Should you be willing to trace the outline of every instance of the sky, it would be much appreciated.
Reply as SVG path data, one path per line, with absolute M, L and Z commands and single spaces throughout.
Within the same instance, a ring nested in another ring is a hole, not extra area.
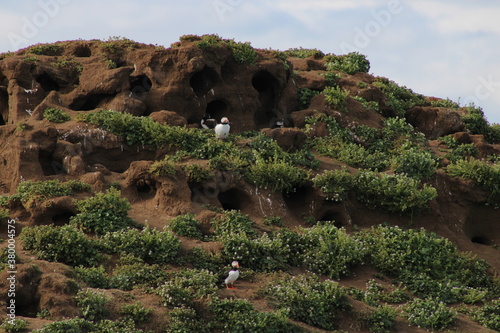
M 168 47 L 183 35 L 217 34 L 224 38 L 242 42 L 250 42 L 253 47 L 285 50 L 298 47 L 319 49 L 325 53 L 342 54 L 355 51 L 366 55 L 371 64 L 370 74 L 388 78 L 423 95 L 450 99 L 463 105 L 472 103 L 482 108 L 489 123 L 500 123 L 500 23 L 500 2 L 487 0 L 308 0 L 142 0 L 3 0 L 0 4 L 0 52 L 14 51 L 34 44 L 79 39 L 107 39 L 114 36 L 125 37 L 138 42 Z

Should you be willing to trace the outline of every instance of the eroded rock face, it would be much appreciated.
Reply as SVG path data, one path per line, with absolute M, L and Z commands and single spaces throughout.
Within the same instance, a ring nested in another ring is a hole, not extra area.
M 460 115 L 456 112 L 445 108 L 431 107 L 415 107 L 407 111 L 406 117 L 409 123 L 413 125 L 415 129 L 425 134 L 428 139 L 434 140 L 440 137 L 464 130 L 465 129 L 465 125 Z

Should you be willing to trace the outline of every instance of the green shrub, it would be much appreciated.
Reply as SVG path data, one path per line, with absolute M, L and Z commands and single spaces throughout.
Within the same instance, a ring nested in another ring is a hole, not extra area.
M 58 123 L 62 123 L 71 120 L 71 116 L 67 113 L 63 113 L 60 109 L 54 108 L 46 108 L 43 114 L 44 119 L 46 119 L 51 122 Z
M 443 138 L 442 137 L 442 141 L 448 146 L 449 150 L 447 154 L 444 157 L 451 161 L 453 163 L 457 162 L 468 157 L 478 157 L 479 152 L 473 143 L 467 144 L 459 144 L 457 140 L 451 135 Z
M 99 321 L 105 318 L 109 315 L 109 311 L 107 305 L 110 299 L 102 293 L 91 289 L 84 290 L 80 290 L 77 295 L 75 299 L 78 306 L 81 310 L 84 318 L 91 321 Z
M 242 332 L 257 333 L 271 333 L 275 332 L 290 333 L 304 332 L 302 329 L 288 322 L 285 311 L 279 312 L 257 312 L 247 300 L 237 299 L 225 299 L 213 298 L 210 303 L 209 308 L 213 318 L 209 325 L 211 329 L 229 333 L 238 333 Z
M 313 90 L 309 88 L 300 88 L 296 91 L 298 92 L 299 103 L 299 107 L 302 111 L 302 109 L 307 109 L 310 105 L 312 99 L 316 96 L 322 92 L 314 90 Z
M 410 324 L 417 326 L 420 328 L 427 328 L 435 330 L 443 330 L 451 326 L 454 322 L 456 318 L 456 314 L 443 303 L 434 299 L 417 299 L 409 302 L 405 310 Z
M 169 221 L 169 225 L 170 229 L 178 235 L 196 239 L 202 239 L 203 235 L 200 229 L 200 225 L 193 214 L 188 213 L 188 214 L 178 216 L 175 218 Z
M 272 217 L 267 217 L 262 220 L 262 221 L 264 224 L 265 225 L 272 226 L 283 227 L 283 220 L 281 217 L 277 216 L 270 216 Z
M 386 305 L 375 308 L 371 313 L 370 312 L 364 320 L 365 324 L 369 327 L 370 332 L 377 333 L 387 333 L 391 332 L 395 324 L 395 320 L 397 316 L 397 311 L 393 307 Z
M 28 322 L 26 320 L 22 319 L 17 319 L 17 318 L 12 320 L 8 318 L 5 318 L 0 326 L 2 328 L 8 333 L 20 332 L 24 331 L 27 327 L 28 326 Z
M 272 238 L 266 233 L 257 238 L 250 238 L 244 233 L 230 233 L 221 238 L 224 246 L 223 254 L 227 261 L 233 260 L 237 260 L 256 271 L 265 271 L 270 272 L 278 270 L 283 270 L 287 268 L 289 259 L 291 255 L 290 248 L 288 244 L 283 243 L 281 239 L 276 238 Z
M 174 162 L 167 160 L 169 159 L 163 159 L 165 160 L 156 161 L 152 163 L 148 171 L 153 174 L 160 177 L 167 177 L 176 178 L 176 166 Z
M 106 193 L 98 193 L 94 196 L 80 201 L 76 203 L 79 213 L 75 216 L 70 218 L 70 222 L 79 228 L 87 232 L 92 232 L 98 234 L 103 234 L 107 232 L 117 231 L 133 225 L 133 221 L 128 216 L 128 211 L 132 208 L 127 199 L 121 196 L 121 192 L 114 188 L 109 188 Z
M 417 211 L 427 207 L 429 201 L 433 200 L 437 197 L 437 193 L 436 189 L 429 185 L 425 184 L 421 186 L 420 181 L 409 177 L 403 174 L 390 175 L 385 173 L 378 174 L 370 171 L 360 171 L 355 175 L 354 186 L 358 200 L 364 203 L 370 207 L 382 209 L 389 212 L 406 213 Z
M 72 318 L 54 322 L 47 324 L 43 325 L 40 329 L 33 330 L 34 333 L 75 333 L 90 332 L 95 329 L 94 324 L 82 318 Z
M 6 220 L 10 217 L 10 210 L 8 209 L 0 208 L 0 222 L 2 222 Z
M 247 235 L 252 238 L 256 236 L 256 232 L 254 229 L 255 224 L 253 220 L 247 215 L 245 215 L 240 212 L 235 210 L 228 211 L 222 216 L 215 218 L 212 222 L 216 234 L 220 236 L 243 233 Z
M 149 260 L 161 264 L 168 263 L 172 263 L 176 260 L 180 250 L 180 240 L 170 231 L 161 231 L 147 227 L 141 231 L 136 229 L 129 229 L 106 233 L 97 240 L 102 248 L 111 253 L 131 254 L 145 261 Z
M 207 166 L 203 166 L 199 164 L 189 164 L 187 165 L 183 165 L 182 168 L 186 173 L 189 182 L 200 182 L 204 180 L 211 179 L 215 176 L 214 175 Z
M 229 48 L 232 50 L 233 56 L 236 62 L 240 64 L 255 64 L 258 58 L 258 56 L 255 50 L 249 42 L 235 42 L 231 39 L 228 43 Z
M 351 75 L 359 72 L 368 73 L 370 68 L 370 62 L 366 58 L 366 56 L 361 54 L 357 52 L 352 52 L 345 55 L 338 55 L 340 56 L 332 55 L 326 56 L 326 66 L 328 71 L 335 71 L 333 70 L 344 72 Z
M 336 109 L 343 111 L 347 111 L 346 107 L 347 99 L 349 92 L 339 87 L 326 87 L 323 92 L 325 93 L 325 99 L 329 106 Z
M 448 98 L 444 99 L 440 99 L 435 101 L 431 101 L 431 106 L 436 107 L 441 107 L 453 109 L 457 109 L 461 107 L 460 106 L 459 103 L 455 102 Z
M 255 164 L 251 164 L 245 175 L 245 179 L 252 184 L 265 189 L 269 188 L 273 191 L 279 191 L 292 192 L 303 184 L 308 180 L 309 176 L 308 172 L 298 167 L 293 166 L 286 162 L 277 160 L 272 162 L 261 159 L 258 159 Z
M 62 54 L 63 48 L 61 45 L 55 44 L 37 44 L 28 48 L 27 52 L 30 53 L 38 55 L 54 56 L 58 56 Z
M 393 164 L 392 168 L 398 173 L 403 174 L 416 179 L 429 178 L 436 172 L 438 163 L 436 157 L 432 154 L 430 152 L 421 150 L 409 144 L 404 144 L 398 153 L 393 159 Z
M 379 103 L 375 101 L 368 101 L 364 98 L 360 96 L 354 96 L 353 99 L 361 103 L 366 110 L 368 111 L 379 112 Z
M 338 202 L 346 200 L 348 193 L 353 187 L 353 182 L 351 174 L 344 168 L 339 170 L 327 170 L 312 179 L 314 186 L 318 188 L 325 194 L 327 199 Z
M 146 308 L 140 303 L 135 303 L 133 304 L 126 304 L 121 306 L 119 313 L 127 318 L 130 318 L 134 323 L 138 324 L 143 323 L 148 321 L 151 315 L 152 311 L 152 309 Z
M 104 319 L 97 323 L 95 323 L 95 329 L 91 332 L 106 333 L 146 333 L 150 331 L 144 331 L 140 329 L 135 328 L 135 323 L 131 320 L 121 320 L 113 321 L 108 319 Z
M 447 166 L 446 172 L 453 177 L 460 177 L 472 180 L 489 192 L 491 192 L 487 200 L 487 204 L 496 207 L 500 207 L 500 164 L 492 164 L 473 158 L 468 159 L 458 160 L 456 162 Z
M 43 260 L 60 262 L 74 266 L 91 266 L 97 263 L 98 253 L 94 241 L 90 239 L 81 231 L 70 225 L 59 226 L 47 225 L 36 226 L 23 228 L 20 237 L 24 249 L 30 251 L 39 259 Z
M 206 323 L 202 321 L 200 317 L 193 308 L 184 306 L 179 306 L 181 307 L 176 307 L 169 312 L 169 318 L 168 327 L 166 330 L 167 333 L 205 333 L 209 332 Z
M 107 276 L 104 266 L 92 267 L 89 268 L 80 266 L 74 268 L 76 274 L 76 278 L 86 283 L 89 287 L 107 289 L 111 287 L 110 277 Z
M 217 283 L 218 277 L 207 270 L 185 269 L 171 275 L 169 280 L 155 290 L 155 293 L 162 297 L 165 303 L 165 306 L 173 307 L 186 306 L 193 306 L 194 299 L 205 298 L 211 296 L 218 290 Z
M 482 108 L 476 107 L 473 103 L 465 108 L 466 113 L 461 117 L 464 122 L 467 130 L 473 134 L 480 134 L 484 135 L 485 140 L 489 143 L 500 143 L 500 127 L 498 124 L 490 125 L 486 119 L 483 112 Z
M 500 300 L 497 299 L 486 303 L 473 313 L 472 317 L 479 323 L 487 328 L 498 331 L 500 331 Z
M 267 299 L 274 308 L 281 309 L 289 311 L 289 317 L 295 320 L 301 321 L 312 326 L 327 330 L 334 330 L 336 321 L 338 315 L 349 307 L 344 293 L 341 287 L 335 282 L 330 280 L 326 280 L 322 282 L 315 276 L 292 276 L 294 277 L 279 280 L 267 286 L 265 291 Z
M 407 110 L 417 105 L 426 105 L 426 100 L 422 95 L 414 93 L 412 90 L 404 86 L 400 86 L 393 81 L 380 77 L 372 84 L 379 88 L 380 88 L 385 95 L 387 100 L 387 104 L 394 110 L 394 116 L 396 116 L 404 118 Z
M 45 181 L 26 181 L 19 183 L 16 194 L 10 196 L 10 200 L 18 200 L 29 205 L 34 202 L 40 202 L 50 198 L 71 195 L 76 191 L 90 191 L 90 186 L 80 181 L 75 181 L 61 182 L 58 180 L 47 180 Z
M 339 229 L 332 224 L 324 224 L 322 225 L 317 225 L 311 228 L 302 230 L 303 232 L 301 242 L 303 249 L 299 255 L 304 266 L 309 270 L 319 274 L 325 275 L 331 278 L 337 278 L 341 275 L 349 275 L 349 268 L 361 263 L 365 255 L 362 242 L 348 235 L 344 229 Z
M 156 264 L 148 264 L 137 258 L 134 262 L 122 263 L 116 266 L 110 279 L 110 287 L 117 288 L 123 290 L 131 290 L 134 288 L 141 288 L 147 290 L 152 288 L 156 288 L 166 280 L 167 275 L 163 268 Z M 121 258 L 127 257 L 127 256 L 127 255 Z
M 321 58 L 325 56 L 325 54 L 321 51 L 317 49 L 311 49 L 299 47 L 300 48 L 291 48 L 282 52 L 288 57 L 307 58 L 311 57 L 316 58 Z

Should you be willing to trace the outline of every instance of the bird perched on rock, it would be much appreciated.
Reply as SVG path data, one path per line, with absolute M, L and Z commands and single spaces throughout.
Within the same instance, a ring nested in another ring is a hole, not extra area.
M 232 268 L 228 273 L 228 275 L 225 280 L 225 284 L 227 289 L 236 289 L 238 288 L 234 287 L 234 282 L 238 279 L 239 275 L 239 271 L 238 268 L 240 267 L 238 261 L 233 261 L 231 265 L 233 267 Z
M 216 138 L 219 139 L 225 139 L 228 137 L 230 129 L 229 121 L 227 117 L 223 117 L 221 120 L 221 123 L 215 126 L 215 130 Z
M 214 119 L 207 113 L 208 114 L 205 114 L 200 123 L 202 128 L 207 129 L 214 129 L 217 124 L 217 121 Z

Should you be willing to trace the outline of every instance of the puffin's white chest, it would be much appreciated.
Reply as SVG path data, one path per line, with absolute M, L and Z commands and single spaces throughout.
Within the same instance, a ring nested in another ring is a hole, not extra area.
M 234 282 L 238 279 L 239 275 L 240 274 L 238 270 L 231 270 L 231 272 L 230 270 L 226 279 L 225 278 L 225 283 L 228 284 L 230 284 Z
M 223 139 L 227 138 L 228 135 L 230 130 L 230 125 L 228 124 L 218 124 L 217 126 L 216 124 L 214 131 L 215 129 L 216 138 L 219 139 Z

